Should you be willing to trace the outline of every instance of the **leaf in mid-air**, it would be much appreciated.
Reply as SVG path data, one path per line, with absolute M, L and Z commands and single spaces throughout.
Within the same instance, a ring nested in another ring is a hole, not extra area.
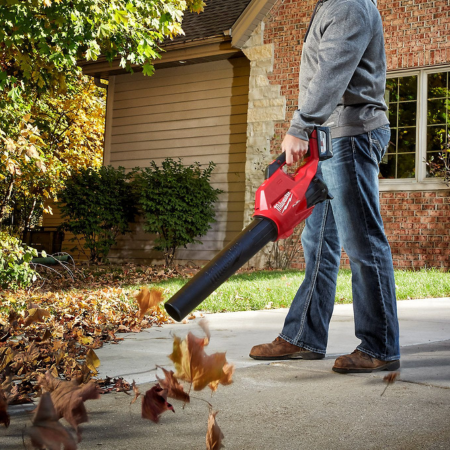
M 167 391 L 161 388 L 160 384 L 156 384 L 156 385 L 146 392 L 142 400 L 142 417 L 150 420 L 156 423 L 158 423 L 160 415 L 166 411 L 171 410 L 175 413 L 173 406 L 167 402 Z
M 86 355 L 86 365 L 94 374 L 95 376 L 97 373 L 97 369 L 100 365 L 100 361 L 93 349 L 89 349 L 89 350 Z
M 140 391 L 135 382 L 135 380 L 134 379 L 131 386 L 132 388 L 135 396 L 134 399 L 129 403 L 131 404 L 135 403 L 138 398 L 141 394 Z
M 142 319 L 149 310 L 154 307 L 158 305 L 163 299 L 161 291 L 154 289 L 150 290 L 146 287 L 143 287 L 135 296 L 136 301 L 138 302 L 139 308 L 139 318 Z
M 234 365 L 227 363 L 226 357 L 226 353 L 216 353 L 208 356 L 203 349 L 209 342 L 209 337 L 199 338 L 189 332 L 186 339 L 182 341 L 179 337 L 175 336 L 173 344 L 173 352 L 169 357 L 173 362 L 176 370 L 175 377 L 191 383 L 194 390 L 202 390 L 208 385 L 214 392 L 220 384 L 227 385 L 232 383 L 232 378 L 234 371 Z
M 163 389 L 167 390 L 168 397 L 183 401 L 186 403 L 190 402 L 190 396 L 184 390 L 183 386 L 180 384 L 175 376 L 173 371 L 168 371 L 161 367 L 164 373 L 165 377 L 166 378 L 162 379 L 157 376 L 158 381 Z
M 388 386 L 394 383 L 399 376 L 401 374 L 398 372 L 391 372 L 383 378 L 383 380 L 386 384 L 386 386 L 381 395 L 382 396 L 385 392 Z
M 10 417 L 7 411 L 7 401 L 2 389 L 0 389 L 0 424 L 4 424 L 6 428 L 8 428 L 10 423 Z
M 31 324 L 44 321 L 44 317 L 50 317 L 50 313 L 47 310 L 39 308 L 33 308 L 28 310 L 28 314 L 29 314 L 26 318 L 23 325 L 27 326 L 31 325 Z
M 208 422 L 208 427 L 206 437 L 206 450 L 218 450 L 223 447 L 222 440 L 224 436 L 215 419 L 217 412 L 210 411 Z
M 88 421 L 88 417 L 84 403 L 87 400 L 100 398 L 99 392 L 97 387 L 93 381 L 81 386 L 75 381 L 66 381 L 58 379 L 52 376 L 50 372 L 46 372 L 45 376 L 41 376 L 38 380 L 42 387 L 51 393 L 51 397 L 59 419 L 63 416 L 73 428 L 78 431 L 78 425 Z
M 74 438 L 64 426 L 59 422 L 59 418 L 52 401 L 50 393 L 43 393 L 32 421 L 33 426 L 28 429 L 28 434 L 31 438 L 31 442 L 35 448 L 60 449 L 62 444 L 65 450 L 76 450 L 77 446 Z

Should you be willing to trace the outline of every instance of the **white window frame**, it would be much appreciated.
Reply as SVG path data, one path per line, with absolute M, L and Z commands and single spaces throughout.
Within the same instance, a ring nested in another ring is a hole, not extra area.
M 450 71 L 450 65 L 447 64 L 443 65 L 435 65 L 431 67 L 393 71 L 387 72 L 387 79 L 417 75 L 418 79 L 417 118 L 416 125 L 416 157 L 415 178 L 403 179 L 379 179 L 379 191 L 395 191 L 406 190 L 410 191 L 417 190 L 442 190 L 449 189 L 447 185 L 443 183 L 442 178 L 426 178 L 426 166 L 427 134 L 427 100 L 428 92 L 427 75 L 446 71 Z

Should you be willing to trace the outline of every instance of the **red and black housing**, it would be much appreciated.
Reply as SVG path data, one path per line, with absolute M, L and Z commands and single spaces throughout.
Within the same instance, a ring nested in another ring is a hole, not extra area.
M 266 172 L 266 179 L 256 192 L 254 219 L 241 233 L 207 264 L 182 288 L 165 304 L 165 309 L 171 317 L 178 321 L 182 320 L 186 316 L 269 242 L 288 237 L 293 233 L 295 227 L 309 216 L 316 204 L 330 198 L 327 187 L 323 181 L 317 174 L 318 165 L 319 161 L 330 158 L 332 154 L 330 133 L 328 128 L 316 127 L 310 137 L 308 153 L 303 165 L 292 175 L 284 172 L 285 154 L 281 155 L 268 166 Z

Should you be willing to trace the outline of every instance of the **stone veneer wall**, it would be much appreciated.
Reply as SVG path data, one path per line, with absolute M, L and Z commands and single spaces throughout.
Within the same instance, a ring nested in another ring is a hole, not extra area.
M 250 61 L 249 100 L 247 136 L 247 149 L 244 223 L 244 227 L 251 221 L 254 208 L 255 193 L 264 180 L 264 171 L 266 167 L 273 159 L 271 143 L 274 136 L 276 123 L 281 123 L 285 120 L 286 102 L 285 97 L 280 94 L 281 86 L 269 82 L 269 75 L 273 72 L 274 52 L 274 47 L 273 43 L 263 44 L 264 28 L 263 21 L 254 32 L 242 49 L 244 53 Z M 257 267 L 264 267 L 268 251 L 266 246 L 266 251 L 260 251 L 248 264 Z
M 303 40 L 316 0 L 278 0 L 266 17 L 262 25 L 247 43 L 244 51 L 251 62 L 248 144 L 246 207 L 248 221 L 253 209 L 254 192 L 262 180 L 262 169 L 278 150 L 298 101 L 298 77 Z M 416 191 L 384 192 L 380 194 L 381 209 L 387 235 L 391 245 L 395 267 L 402 268 L 438 267 L 448 269 L 450 265 L 450 191 L 440 190 L 429 192 Z M 450 11 L 448 0 L 427 1 L 423 0 L 404 0 L 398 1 L 378 0 L 378 7 L 382 16 L 385 33 L 388 70 L 435 65 L 450 62 Z M 304 261 L 302 252 L 293 266 L 304 269 Z M 347 255 L 343 251 L 341 263 L 346 268 L 349 263 Z

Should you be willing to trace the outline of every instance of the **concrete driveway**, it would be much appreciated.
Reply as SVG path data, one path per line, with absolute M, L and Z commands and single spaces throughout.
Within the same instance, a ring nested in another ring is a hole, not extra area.
M 402 301 L 398 303 L 401 336 L 402 360 L 400 379 L 381 396 L 385 385 L 382 379 L 387 373 L 340 375 L 331 371 L 334 359 L 338 355 L 353 351 L 359 341 L 354 336 L 352 305 L 336 305 L 331 325 L 327 358 L 319 361 L 296 360 L 273 362 L 255 361 L 247 356 L 252 345 L 272 341 L 281 329 L 287 310 L 274 310 L 206 315 L 211 329 L 211 341 L 206 352 L 226 351 L 228 360 L 236 365 L 234 384 L 220 387 L 212 397 L 208 389 L 195 394 L 195 398 L 185 407 L 178 401 L 173 402 L 176 413 L 166 412 L 158 424 L 140 419 L 140 404 L 130 405 L 130 397 L 122 393 L 105 395 L 100 400 L 87 402 L 91 421 L 83 426 L 83 438 L 79 449 L 204 449 L 209 406 L 202 399 L 211 403 L 218 410 L 217 421 L 225 436 L 224 443 L 228 449 L 445 449 L 450 449 L 450 298 Z M 121 376 L 141 384 L 141 393 L 150 388 L 155 378 L 155 365 L 172 367 L 167 355 L 171 353 L 173 334 L 183 337 L 190 331 L 202 335 L 195 319 L 186 324 L 173 324 L 126 336 L 121 345 L 108 345 L 96 352 L 101 360 L 100 376 Z M 22 431 L 30 419 L 17 407 L 12 413 L 10 429 L 0 431 L 0 449 L 22 449 Z

